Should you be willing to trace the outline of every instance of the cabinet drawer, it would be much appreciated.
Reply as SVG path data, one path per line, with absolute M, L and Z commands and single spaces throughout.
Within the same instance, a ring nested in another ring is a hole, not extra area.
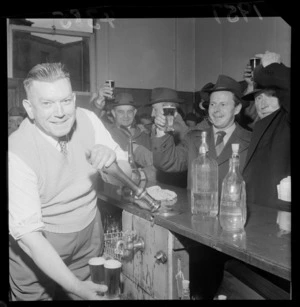
M 123 211 L 122 218 L 122 223 L 123 231 L 130 230 L 135 230 L 138 236 L 140 236 L 144 241 L 145 247 L 143 252 L 137 251 L 134 255 L 132 261 L 124 261 L 123 266 L 123 274 L 143 289 L 154 298 L 159 299 L 169 299 L 169 292 L 168 285 L 170 285 L 169 280 L 169 269 L 170 263 L 169 259 L 170 253 L 167 252 L 172 250 L 172 237 L 169 231 L 157 225 L 151 226 L 150 222 L 137 216 L 131 214 L 127 212 Z M 156 261 L 155 255 L 161 251 L 167 256 L 167 262 L 163 263 Z

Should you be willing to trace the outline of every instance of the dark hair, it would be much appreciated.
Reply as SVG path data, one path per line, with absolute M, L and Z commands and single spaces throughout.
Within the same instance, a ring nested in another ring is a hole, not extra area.
M 188 120 L 193 121 L 197 123 L 198 123 L 198 116 L 197 118 L 196 114 L 192 113 L 188 113 L 185 117 L 184 120 L 186 121 Z
M 147 119 L 152 120 L 152 118 L 150 114 L 148 113 L 143 113 L 139 114 L 139 119 L 143 119 L 143 118 Z

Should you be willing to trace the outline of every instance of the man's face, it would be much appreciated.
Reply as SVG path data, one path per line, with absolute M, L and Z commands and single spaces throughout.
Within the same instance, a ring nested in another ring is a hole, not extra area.
M 219 129 L 225 129 L 229 127 L 234 123 L 235 115 L 239 113 L 241 109 L 241 104 L 235 106 L 234 97 L 234 93 L 227 91 L 215 91 L 210 96 L 209 108 L 208 110 L 211 121 L 214 126 Z
M 119 126 L 121 125 L 126 127 L 130 127 L 133 122 L 135 115 L 137 111 L 135 107 L 128 105 L 122 105 L 114 107 L 111 112 L 114 117 L 116 125 Z
M 260 119 L 261 119 L 269 115 L 280 108 L 279 102 L 278 98 L 273 96 L 273 91 L 267 90 L 265 90 L 255 95 L 255 104 L 256 110 Z
M 50 136 L 56 139 L 69 133 L 75 122 L 75 103 L 76 97 L 72 90 L 69 79 L 65 78 L 51 82 L 33 81 L 28 93 L 28 100 L 24 100 L 23 104 L 30 118 L 33 119 L 37 127 Z
M 17 130 L 24 118 L 21 116 L 9 116 L 8 121 L 8 127 L 9 135 L 16 130 Z

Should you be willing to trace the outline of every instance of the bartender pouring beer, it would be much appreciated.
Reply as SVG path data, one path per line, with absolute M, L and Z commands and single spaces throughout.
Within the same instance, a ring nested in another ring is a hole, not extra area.
M 24 81 L 27 98 L 22 102 L 29 117 L 23 121 L 18 130 L 11 134 L 9 138 L 9 235 L 10 283 L 11 297 L 12 301 L 43 300 L 57 300 L 56 289 L 59 285 L 71 299 L 97 300 L 104 298 L 100 295 L 104 287 L 89 280 L 90 274 L 88 263 L 90 258 L 100 256 L 103 249 L 103 232 L 100 214 L 97 207 L 96 187 L 99 174 L 104 167 L 108 167 L 117 159 L 119 165 L 127 174 L 131 174 L 126 153 L 119 148 L 96 115 L 87 110 L 75 106 L 76 95 L 72 90 L 69 74 L 61 63 L 45 63 L 34 66 Z

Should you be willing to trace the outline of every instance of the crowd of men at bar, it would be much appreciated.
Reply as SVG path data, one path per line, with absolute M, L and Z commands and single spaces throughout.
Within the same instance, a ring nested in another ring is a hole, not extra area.
M 200 100 L 196 101 L 192 112 L 185 115 L 181 107 L 185 102 L 175 89 L 161 87 L 152 89 L 151 98 L 147 105 L 140 105 L 129 91 L 115 94 L 106 83 L 91 98 L 89 109 L 76 107 L 76 97 L 71 84 L 72 77 L 62 63 L 41 63 L 32 68 L 24 81 L 27 98 L 22 102 L 25 110 L 15 107 L 9 111 L 9 277 L 11 300 L 55 300 L 58 289 L 65 292 L 70 300 L 99 300 L 105 297 L 98 294 L 103 289 L 90 280 L 88 260 L 103 253 L 103 230 L 100 213 L 97 204 L 97 181 L 100 176 L 107 181 L 119 186 L 119 181 L 104 172 L 115 160 L 129 177 L 131 172 L 127 159 L 129 135 L 134 141 L 134 158 L 137 165 L 143 169 L 149 181 L 190 188 L 190 162 L 197 156 L 200 143 L 199 134 L 205 129 L 208 133 L 209 152 L 218 162 L 220 183 L 228 171 L 231 154 L 231 144 L 240 143 L 240 171 L 246 183 L 247 206 L 255 205 L 271 207 L 290 212 L 290 207 L 278 199 L 277 186 L 283 178 L 291 175 L 290 151 L 290 69 L 281 62 L 280 55 L 272 52 L 257 55 L 262 60 L 253 73 L 248 63 L 244 72 L 244 80 L 238 81 L 226 75 L 220 75 L 206 85 L 201 85 Z M 203 280 L 199 297 L 206 299 L 213 298 L 222 280 L 225 258 L 217 256 L 210 248 L 196 250 L 198 257 L 195 271 L 199 270 L 198 278 Z M 161 108 L 166 101 L 177 108 L 174 121 L 174 131 L 168 133 L 165 127 L 166 119 Z M 223 149 L 218 153 L 214 145 L 219 131 L 223 131 Z M 151 106 L 151 114 L 144 111 L 138 113 L 138 109 Z

